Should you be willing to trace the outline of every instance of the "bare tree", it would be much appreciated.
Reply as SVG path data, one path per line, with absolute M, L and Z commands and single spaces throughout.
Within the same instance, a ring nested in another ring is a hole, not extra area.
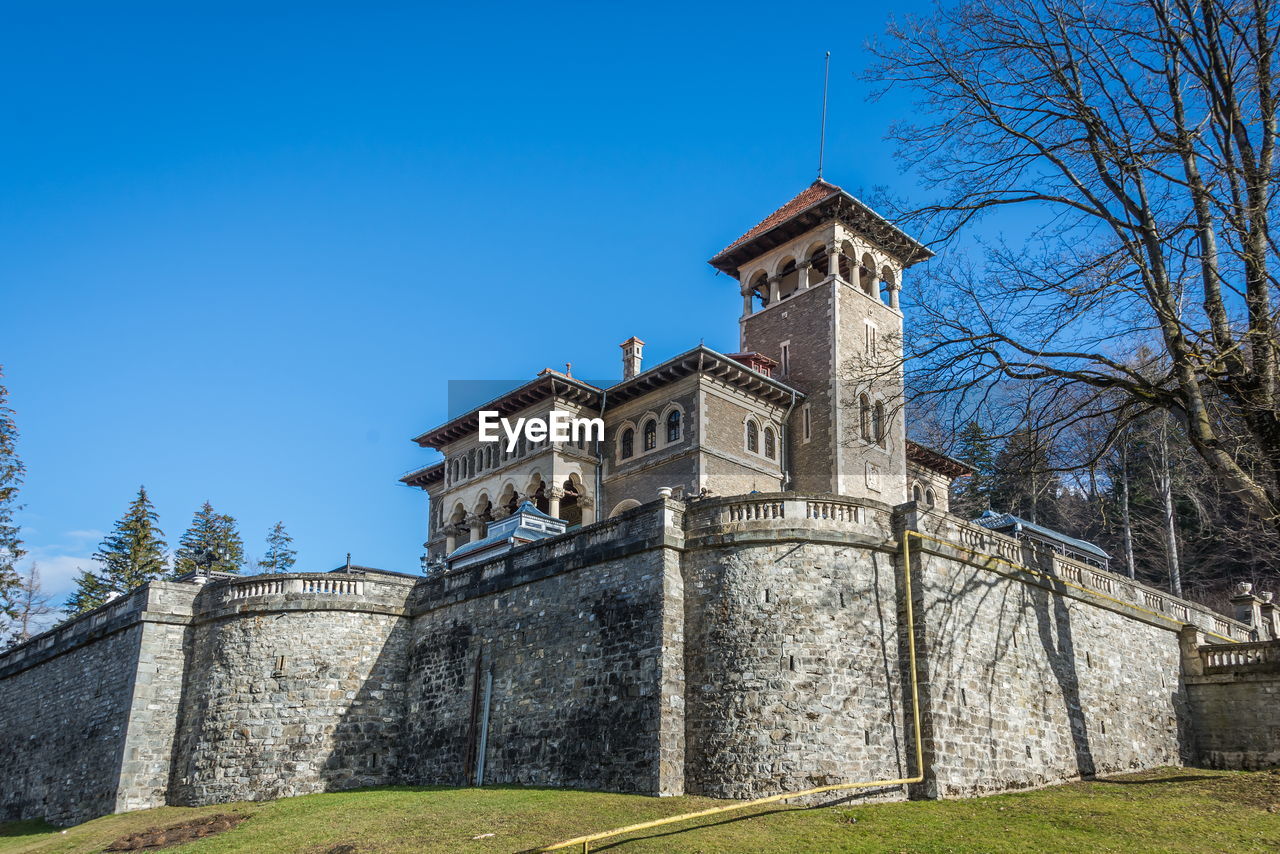
M 1040 428 L 1050 434 L 1084 420 L 1106 421 L 1112 437 L 1146 412 L 1160 409 L 1180 419 L 1190 444 L 1227 491 L 1274 528 L 1280 526 L 1280 449 L 1274 259 L 1268 219 L 1275 192 L 1276 80 L 1280 17 L 1276 0 L 970 0 L 892 25 L 869 77 L 887 90 L 904 86 L 918 97 L 917 119 L 891 131 L 908 165 L 920 173 L 930 204 L 900 213 L 900 221 L 933 243 L 950 241 L 981 215 L 1011 208 L 1028 227 L 1020 242 L 987 244 L 980 253 L 951 252 L 918 270 L 909 316 L 908 384 L 913 394 L 946 398 L 959 426 L 984 407 L 1001 404 L 1000 383 L 1015 380 L 1041 384 Z M 1154 351 L 1145 361 L 1132 357 L 1145 344 Z
M 23 642 L 40 630 L 41 621 L 56 610 L 51 604 L 51 597 L 44 593 L 40 578 L 38 564 L 33 561 L 26 572 L 20 574 L 18 586 L 13 597 L 13 616 L 11 620 L 11 635 L 9 642 L 14 644 Z

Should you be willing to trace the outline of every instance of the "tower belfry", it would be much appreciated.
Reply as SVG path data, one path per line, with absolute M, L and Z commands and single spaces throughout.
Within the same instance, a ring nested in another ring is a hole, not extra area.
M 783 380 L 806 395 L 805 404 L 790 418 L 788 447 L 792 450 L 789 488 L 870 498 L 892 504 L 902 501 L 906 491 L 906 443 L 902 409 L 902 316 L 899 297 L 905 269 L 932 256 L 930 251 L 839 187 L 820 178 L 717 255 L 709 263 L 738 280 L 743 303 L 740 325 L 741 350 L 764 354 L 780 363 Z

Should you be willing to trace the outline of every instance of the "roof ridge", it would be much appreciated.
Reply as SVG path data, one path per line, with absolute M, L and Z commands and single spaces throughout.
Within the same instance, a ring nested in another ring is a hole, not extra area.
M 845 193 L 841 187 L 819 178 L 778 208 L 733 242 L 717 253 L 715 257 L 721 256 L 745 242 L 838 193 Z

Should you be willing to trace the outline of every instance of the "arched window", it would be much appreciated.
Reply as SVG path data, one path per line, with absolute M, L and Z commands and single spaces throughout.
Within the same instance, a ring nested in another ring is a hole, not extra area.
M 758 428 L 755 422 L 749 420 L 746 425 L 746 447 L 748 451 L 755 453 L 759 453 L 759 441 Z
M 912 501 L 919 502 L 923 500 L 922 490 L 918 483 L 913 485 L 912 490 Z
M 859 425 L 860 435 L 863 440 L 868 442 L 872 440 L 871 423 L 871 406 L 869 397 L 864 393 L 859 396 Z
M 452 483 L 457 480 L 458 472 L 458 463 L 456 458 L 451 460 L 449 466 L 449 482 Z
M 766 427 L 764 431 L 764 455 L 770 459 L 774 459 L 776 452 L 776 444 L 775 433 L 771 427 Z
M 628 459 L 632 457 L 634 453 L 634 430 L 629 427 L 623 430 L 620 439 L 620 446 L 619 455 L 620 459 Z
M 655 419 L 650 419 L 644 424 L 643 431 L 643 450 L 647 452 L 656 449 L 657 423 Z
M 931 507 L 935 507 L 935 494 L 932 488 L 926 489 L 925 498 L 927 506 Z
M 885 428 L 884 407 L 883 402 L 877 401 L 874 406 L 873 425 L 875 440 L 878 444 L 885 445 Z
M 680 410 L 673 410 L 668 413 L 666 420 L 666 443 L 673 443 L 680 440 L 681 428 L 681 415 Z

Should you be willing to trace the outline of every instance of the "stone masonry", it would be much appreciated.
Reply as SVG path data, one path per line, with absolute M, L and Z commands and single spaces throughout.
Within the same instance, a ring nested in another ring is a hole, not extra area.
M 936 510 L 821 494 L 760 493 L 687 502 L 664 498 L 579 530 L 515 549 L 489 561 L 419 579 L 379 573 L 296 574 L 148 585 L 0 656 L 0 818 L 43 817 L 60 824 L 162 804 L 207 804 L 385 784 L 520 784 L 743 799 L 832 783 L 925 777 L 920 785 L 870 785 L 863 798 L 960 797 L 1169 764 L 1256 767 L 1277 762 L 1276 642 L 1258 620 L 1236 621 L 1090 566 L 1026 550 L 1022 544 Z M 912 707 L 907 603 L 916 629 L 919 708 Z M 916 767 L 915 714 L 919 713 L 924 767 Z

